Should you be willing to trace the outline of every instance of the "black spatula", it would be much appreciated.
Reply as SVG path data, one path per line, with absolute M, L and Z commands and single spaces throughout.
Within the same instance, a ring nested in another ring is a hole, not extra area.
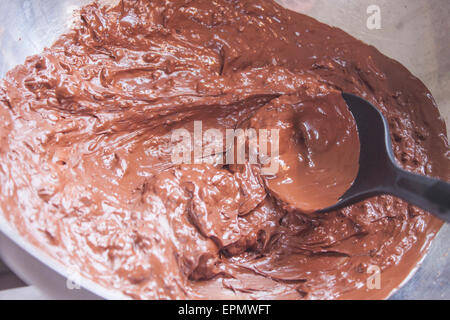
M 402 169 L 397 164 L 392 149 L 388 125 L 386 120 L 379 110 L 367 101 L 352 94 L 343 93 L 344 98 L 355 119 L 359 133 L 360 149 L 359 171 L 356 179 L 350 189 L 342 196 L 337 204 L 317 212 L 322 213 L 341 208 L 376 195 L 389 194 L 402 199 L 433 214 L 446 222 L 450 222 L 450 184 L 446 182 L 424 176 L 411 173 Z

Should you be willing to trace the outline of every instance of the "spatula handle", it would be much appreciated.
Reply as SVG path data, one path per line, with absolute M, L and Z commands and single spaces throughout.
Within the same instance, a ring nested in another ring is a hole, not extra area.
M 395 183 L 387 187 L 387 192 L 404 200 L 431 213 L 443 220 L 450 223 L 450 184 L 446 182 L 421 175 L 411 173 L 400 168 L 396 168 L 395 173 Z

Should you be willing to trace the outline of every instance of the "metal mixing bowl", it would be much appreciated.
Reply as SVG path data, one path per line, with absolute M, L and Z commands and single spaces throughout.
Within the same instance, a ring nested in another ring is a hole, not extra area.
M 339 27 L 358 38 L 377 47 L 385 54 L 403 63 L 411 72 L 422 80 L 432 92 L 448 125 L 450 121 L 450 38 L 450 1 L 444 0 L 277 0 L 283 5 L 293 10 L 305 13 L 331 25 Z M 17 64 L 22 64 L 26 56 L 40 52 L 45 46 L 49 46 L 68 26 L 74 15 L 73 10 L 90 0 L 0 0 L 0 77 Z M 7 265 L 26 282 L 38 286 L 49 298 L 120 298 L 122 295 L 103 288 L 85 279 L 78 279 L 84 288 L 80 290 L 70 290 L 67 285 L 67 268 L 53 261 L 24 240 L 0 216 L 0 255 Z M 450 259 L 448 245 L 450 241 L 450 227 L 446 224 L 439 233 L 422 264 L 403 287 L 390 297 L 393 299 L 450 299 Z M 374 12 L 370 10 L 374 4 L 380 9 L 381 29 L 370 29 L 366 22 Z

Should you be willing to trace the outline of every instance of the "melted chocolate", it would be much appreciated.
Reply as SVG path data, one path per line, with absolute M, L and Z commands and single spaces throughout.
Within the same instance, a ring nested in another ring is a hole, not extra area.
M 424 254 L 442 223 L 428 214 L 391 196 L 382 196 L 324 215 L 306 214 L 312 206 L 337 198 L 326 182 L 345 190 L 351 183 L 357 170 L 358 142 L 353 120 L 338 94 L 343 90 L 363 97 L 379 108 L 389 121 L 396 158 L 405 169 L 449 180 L 449 150 L 443 122 L 429 91 L 401 65 L 340 30 L 324 25 L 309 17 L 288 11 L 270 1 L 204 1 L 170 0 L 138 1 L 124 0 L 114 7 L 106 8 L 94 3 L 82 8 L 80 26 L 60 37 L 53 46 L 10 71 L 0 86 L 0 210 L 25 238 L 65 265 L 79 267 L 83 275 L 109 288 L 117 289 L 134 298 L 290 298 L 384 298 L 404 280 Z M 171 132 L 178 128 L 189 128 L 200 119 L 206 128 L 281 128 L 280 163 L 284 164 L 276 176 L 261 176 L 259 165 L 171 164 Z M 371 264 L 382 269 L 381 290 L 370 290 L 366 285 Z M 283 203 L 292 201 L 305 210 L 286 210 Z

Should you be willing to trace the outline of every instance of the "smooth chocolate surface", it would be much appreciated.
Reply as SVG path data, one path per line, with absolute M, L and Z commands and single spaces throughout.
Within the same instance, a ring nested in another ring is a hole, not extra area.
M 271 1 L 122 0 L 115 7 L 102 7 L 94 3 L 81 9 L 79 26 L 59 38 L 54 45 L 10 71 L 0 85 L 0 210 L 25 238 L 65 265 L 108 288 L 119 290 L 136 299 L 216 299 L 220 298 L 291 299 L 384 298 L 404 280 L 424 254 L 442 223 L 428 214 L 391 196 L 382 196 L 324 215 L 310 214 L 312 208 L 339 196 L 332 190 L 349 188 L 357 172 L 358 138 L 353 119 L 339 93 L 343 91 L 359 95 L 377 106 L 389 120 L 395 155 L 402 166 L 410 171 L 450 180 L 449 151 L 445 128 L 429 90 L 401 65 L 340 30 L 285 9 Z M 193 121 L 202 121 L 203 129 L 260 128 L 280 128 L 280 171 L 274 176 L 261 176 L 261 167 L 253 164 L 172 164 L 171 132 L 182 127 L 192 131 Z M 373 265 L 382 270 L 380 290 L 366 285 Z M 295 202 L 301 210 L 286 210 L 285 203 Z

